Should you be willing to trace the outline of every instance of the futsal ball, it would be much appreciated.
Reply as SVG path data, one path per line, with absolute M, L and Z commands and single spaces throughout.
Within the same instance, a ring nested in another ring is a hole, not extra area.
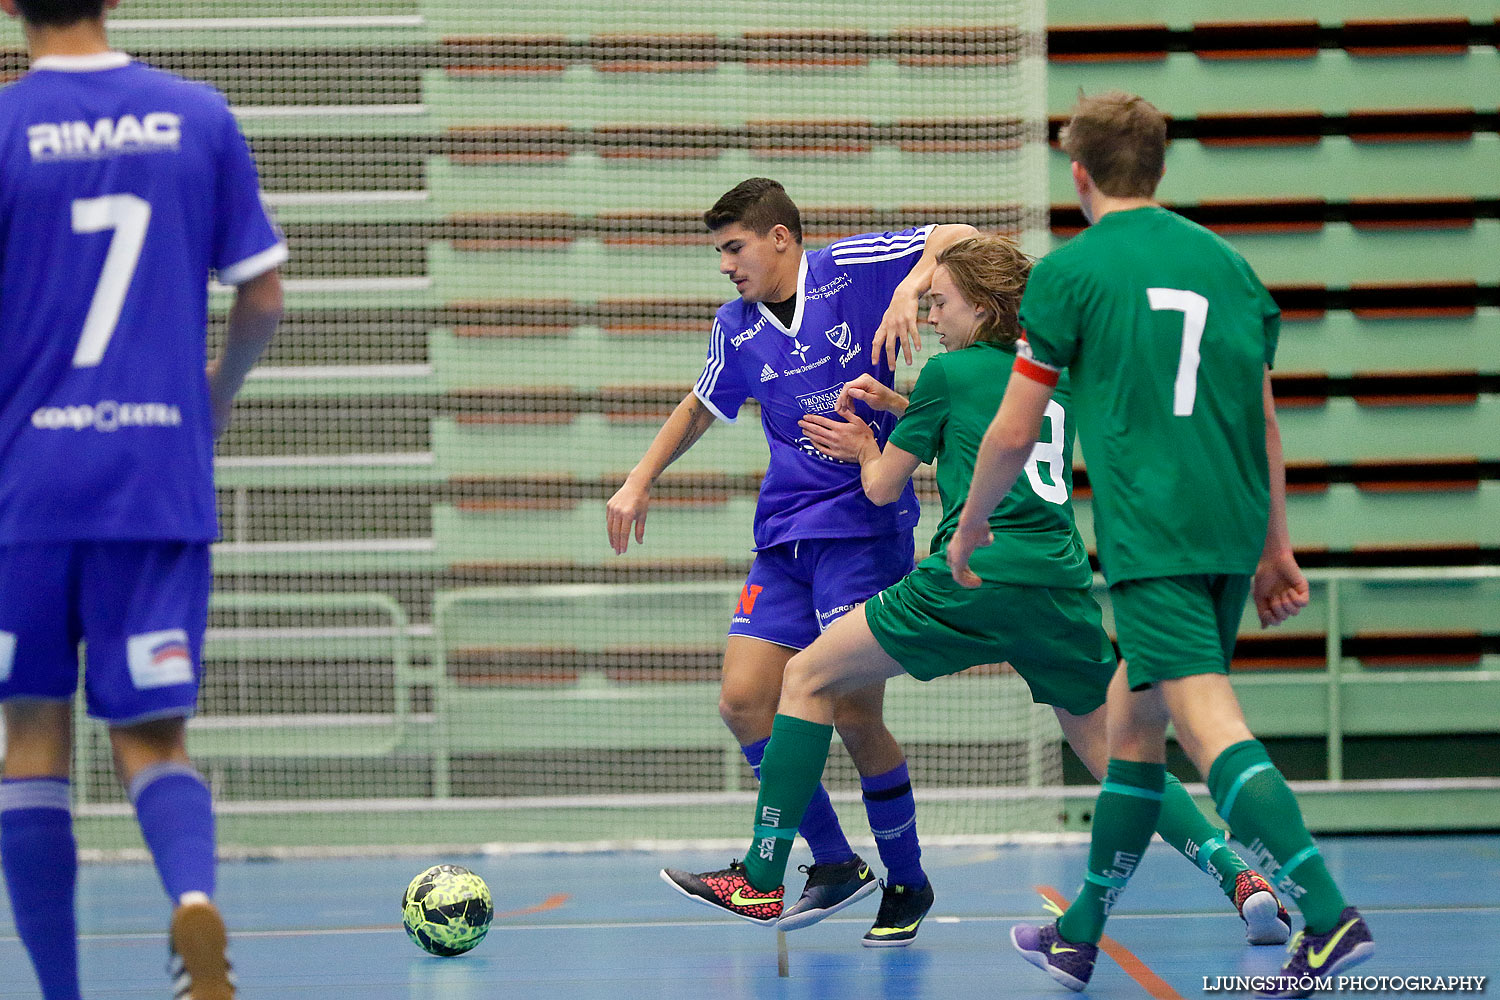
M 491 893 L 483 879 L 466 868 L 446 864 L 431 867 L 414 878 L 407 887 L 402 898 L 403 922 L 406 932 L 417 945 L 430 954 L 445 957 L 460 955 L 474 948 L 484 939 L 493 917 L 494 911 Z

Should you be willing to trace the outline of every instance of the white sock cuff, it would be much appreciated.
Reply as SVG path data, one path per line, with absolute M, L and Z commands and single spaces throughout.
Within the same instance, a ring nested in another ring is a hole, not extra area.
M 33 779 L 14 779 L 0 782 L 0 812 L 27 809 L 57 809 L 71 814 L 70 785 L 68 779 L 54 778 L 37 778 Z
M 130 784 L 128 794 L 132 804 L 137 803 L 140 797 L 149 786 L 158 780 L 174 776 L 185 776 L 195 780 L 206 787 L 207 783 L 199 772 L 190 764 L 169 761 L 149 766 L 138 772 Z

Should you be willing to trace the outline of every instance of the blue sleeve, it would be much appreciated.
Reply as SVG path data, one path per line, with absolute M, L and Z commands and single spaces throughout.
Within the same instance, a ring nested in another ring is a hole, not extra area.
M 716 318 L 712 329 L 705 367 L 694 386 L 694 394 L 720 419 L 732 423 L 736 420 L 739 409 L 750 395 L 750 389 L 729 349 L 728 338 L 720 321 Z
M 827 248 L 834 261 L 854 278 L 865 294 L 873 294 L 878 290 L 885 298 L 879 304 L 882 313 L 888 304 L 896 286 L 911 272 L 924 251 L 927 237 L 936 226 L 928 225 L 892 233 L 866 234 L 837 241 Z
M 250 149 L 233 116 L 225 105 L 222 110 L 218 154 L 217 208 L 212 255 L 212 265 L 221 284 L 236 285 L 262 274 L 286 260 L 287 250 L 283 235 L 262 200 L 257 170 Z

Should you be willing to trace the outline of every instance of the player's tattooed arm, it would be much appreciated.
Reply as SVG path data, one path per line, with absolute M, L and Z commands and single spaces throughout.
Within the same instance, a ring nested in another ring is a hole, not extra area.
M 715 420 L 714 416 L 703 404 L 695 394 L 690 394 L 680 405 L 688 408 L 689 418 L 688 423 L 680 429 L 677 443 L 666 461 L 669 465 L 689 450 L 702 436 Z M 664 425 L 663 432 L 667 429 Z
M 606 505 L 606 526 L 610 545 L 618 555 L 627 551 L 632 531 L 638 544 L 644 542 L 645 525 L 652 487 L 667 467 L 690 449 L 702 436 L 716 418 L 694 393 L 689 393 L 663 424 L 642 458 Z

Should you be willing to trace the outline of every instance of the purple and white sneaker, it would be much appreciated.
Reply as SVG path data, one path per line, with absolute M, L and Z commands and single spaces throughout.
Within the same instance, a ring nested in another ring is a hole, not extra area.
M 1010 930 L 1013 944 L 1026 960 L 1045 971 L 1054 979 L 1069 989 L 1078 992 L 1085 988 L 1093 972 L 1098 953 L 1097 945 L 1089 943 L 1074 943 L 1062 938 L 1055 923 L 1040 926 L 1030 925 L 1017 925 Z
M 1368 926 L 1355 908 L 1347 906 L 1332 929 L 1321 935 L 1300 931 L 1293 936 L 1288 946 L 1289 955 L 1278 976 L 1272 978 L 1271 987 L 1258 992 L 1257 996 L 1266 1000 L 1291 1000 L 1309 997 L 1321 980 L 1333 977 L 1335 973 L 1366 960 L 1374 954 L 1374 941 Z

